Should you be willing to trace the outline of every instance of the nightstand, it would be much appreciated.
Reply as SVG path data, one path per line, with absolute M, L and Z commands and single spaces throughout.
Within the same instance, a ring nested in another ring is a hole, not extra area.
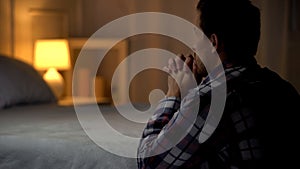
M 76 99 L 77 106 L 78 105 L 89 105 L 94 103 L 94 98 L 92 97 L 74 97 Z M 74 105 L 73 98 L 73 97 L 65 97 L 67 98 L 64 98 L 58 101 L 58 105 L 63 106 L 72 106 Z M 98 97 L 100 98 L 96 98 L 97 105 L 98 104 L 109 104 L 111 103 L 111 99 L 107 97 Z

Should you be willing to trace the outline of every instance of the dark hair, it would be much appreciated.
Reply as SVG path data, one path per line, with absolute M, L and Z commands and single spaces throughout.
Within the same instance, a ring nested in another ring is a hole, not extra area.
M 197 7 L 200 13 L 200 27 L 203 31 L 205 35 L 209 37 L 213 34 L 217 34 L 219 42 L 223 43 L 225 51 L 229 59 L 239 62 L 243 62 L 246 58 L 244 57 L 252 57 L 256 54 L 259 41 L 260 37 L 260 12 L 258 8 L 251 4 L 250 0 L 200 0 Z

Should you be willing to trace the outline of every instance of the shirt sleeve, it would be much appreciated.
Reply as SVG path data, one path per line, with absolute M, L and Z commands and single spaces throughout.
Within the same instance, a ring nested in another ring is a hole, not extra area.
M 148 169 L 173 168 L 177 168 L 185 164 L 199 148 L 200 144 L 198 140 L 199 135 L 203 127 L 207 113 L 206 109 L 201 110 L 201 115 L 198 115 L 199 110 L 199 95 L 192 95 L 184 98 L 181 103 L 179 98 L 171 97 L 163 99 L 159 104 L 154 114 L 147 124 L 142 136 L 138 150 L 138 165 L 139 169 Z

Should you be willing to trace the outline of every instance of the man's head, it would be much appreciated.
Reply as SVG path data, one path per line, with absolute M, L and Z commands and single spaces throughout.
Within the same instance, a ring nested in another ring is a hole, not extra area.
M 199 18 L 200 23 L 200 27 L 208 38 L 212 39 L 213 43 L 216 42 L 217 48 L 221 49 L 227 59 L 234 62 L 243 63 L 248 59 L 246 58 L 252 57 L 256 54 L 259 40 L 260 38 L 260 13 L 259 9 L 251 4 L 250 0 L 200 0 L 197 6 L 200 15 Z

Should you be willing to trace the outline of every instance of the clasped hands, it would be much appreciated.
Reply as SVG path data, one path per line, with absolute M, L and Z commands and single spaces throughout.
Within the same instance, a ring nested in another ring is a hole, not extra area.
M 189 90 L 196 87 L 200 80 L 198 75 L 197 72 L 197 65 L 195 59 L 192 55 L 187 56 L 181 55 L 179 55 L 179 57 L 169 59 L 168 64 L 169 65 L 164 67 L 164 70 L 169 73 L 168 80 L 168 90 L 166 96 L 169 97 L 182 97 L 182 98 L 187 94 Z

